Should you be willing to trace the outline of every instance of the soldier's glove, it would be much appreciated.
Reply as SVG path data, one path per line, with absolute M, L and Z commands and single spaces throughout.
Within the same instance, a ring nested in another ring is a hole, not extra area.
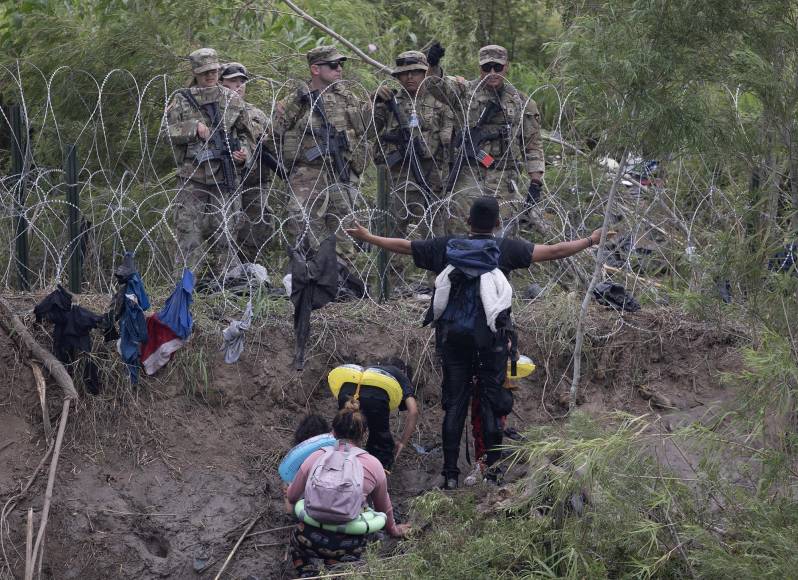
M 386 102 L 391 100 L 394 96 L 394 91 L 384 84 L 379 86 L 375 92 L 375 100 L 380 101 Z
M 542 184 L 538 182 L 530 182 L 526 198 L 526 203 L 530 205 L 536 205 L 540 201 Z
M 427 58 L 429 66 L 434 67 L 438 65 L 441 59 L 445 54 L 445 48 L 438 42 L 436 42 L 430 46 L 427 51 Z

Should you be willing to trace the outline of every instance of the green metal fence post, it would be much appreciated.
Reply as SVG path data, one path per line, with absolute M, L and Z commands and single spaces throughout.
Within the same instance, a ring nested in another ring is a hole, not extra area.
M 66 187 L 66 198 L 68 209 L 67 219 L 69 238 L 68 254 L 69 258 L 69 288 L 72 293 L 80 293 L 82 284 L 82 265 L 80 219 L 80 201 L 79 197 L 76 152 L 76 146 L 72 144 L 66 146 L 65 159 Z
M 26 291 L 30 289 L 29 272 L 28 222 L 25 213 L 25 204 L 26 200 L 23 149 L 23 135 L 22 112 L 20 105 L 12 105 L 10 109 L 12 136 L 12 171 L 16 178 L 16 203 L 14 220 L 16 255 L 16 266 L 18 277 L 19 289 Z

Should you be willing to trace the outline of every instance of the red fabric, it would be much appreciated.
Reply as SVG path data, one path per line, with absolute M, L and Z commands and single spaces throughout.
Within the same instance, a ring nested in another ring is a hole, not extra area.
M 471 422 L 474 441 L 474 455 L 476 460 L 480 460 L 487 452 L 484 441 L 482 429 L 481 407 L 480 403 L 478 381 L 474 380 L 473 385 L 471 405 Z M 506 426 L 506 415 L 499 418 L 500 426 L 503 430 Z
M 177 348 L 175 341 L 182 342 L 172 329 L 163 323 L 158 318 L 156 313 L 147 318 L 147 341 L 142 344 L 141 349 L 141 359 L 143 364 L 147 367 L 147 360 L 154 355 L 158 356 L 160 349 L 168 348 L 168 357 L 164 360 L 169 360 L 173 351 Z M 152 374 L 149 368 L 147 368 L 148 374 Z M 155 370 L 161 367 L 165 362 L 162 363 Z
M 472 432 L 474 440 L 474 454 L 475 460 L 479 461 L 487 452 L 485 447 L 482 429 L 481 407 L 480 404 L 478 383 L 475 379 L 473 382 L 473 387 L 471 405 L 471 418 Z

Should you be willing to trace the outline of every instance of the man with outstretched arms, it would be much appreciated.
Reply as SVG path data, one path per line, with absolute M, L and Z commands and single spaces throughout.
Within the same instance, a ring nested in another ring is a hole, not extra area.
M 499 203 L 495 197 L 479 197 L 474 200 L 469 211 L 467 237 L 446 236 L 414 241 L 376 236 L 358 224 L 347 231 L 355 238 L 396 253 L 411 255 L 416 266 L 436 274 L 435 289 L 425 322 L 435 324 L 436 342 L 443 365 L 442 404 L 445 413 L 442 428 L 444 460 L 442 473 L 444 489 L 453 489 L 459 486 L 458 460 L 461 438 L 472 392 L 472 378 L 479 380 L 480 409 L 485 445 L 487 449 L 488 480 L 498 482 L 502 474 L 494 465 L 500 457 L 503 432 L 499 418 L 510 414 L 513 404 L 513 392 L 503 387 L 509 360 L 517 358 L 516 339 L 511 316 L 512 290 L 507 278 L 512 270 L 529 268 L 532 263 L 562 259 L 592 247 L 600 241 L 600 229 L 585 238 L 554 244 L 533 244 L 525 240 L 493 235 L 500 225 Z

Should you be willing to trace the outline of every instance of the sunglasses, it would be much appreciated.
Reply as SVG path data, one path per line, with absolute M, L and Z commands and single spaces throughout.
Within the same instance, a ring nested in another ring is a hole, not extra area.
M 488 73 L 492 71 L 499 73 L 505 69 L 505 65 L 503 64 L 493 62 L 489 62 L 481 65 L 481 71 Z
M 397 66 L 404 66 L 418 64 L 421 62 L 418 58 L 409 57 L 411 58 L 397 58 L 395 62 Z
M 327 66 L 332 70 L 337 70 L 340 66 L 342 69 L 344 65 L 344 61 L 333 61 L 329 62 L 322 62 L 317 64 L 321 65 L 325 65 Z

